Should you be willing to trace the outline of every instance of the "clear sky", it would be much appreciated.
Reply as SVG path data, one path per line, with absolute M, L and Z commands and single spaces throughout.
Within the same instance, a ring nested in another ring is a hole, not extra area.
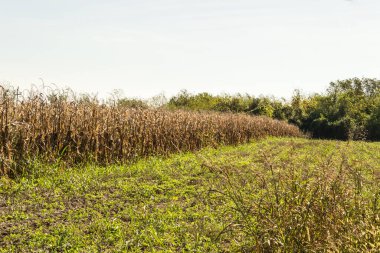
M 288 98 L 296 87 L 307 93 L 324 91 L 330 81 L 353 77 L 363 77 L 380 78 L 380 0 L 155 0 L 0 0 L 0 82 L 7 82 L 26 88 L 32 83 L 39 84 L 39 78 L 43 78 L 46 84 L 54 83 L 61 87 L 68 86 L 77 91 L 95 93 L 103 97 L 115 89 L 122 89 L 126 96 L 147 98 L 164 91 L 169 97 L 184 88 L 191 92 L 232 93 L 240 92 L 256 95 L 272 95 Z

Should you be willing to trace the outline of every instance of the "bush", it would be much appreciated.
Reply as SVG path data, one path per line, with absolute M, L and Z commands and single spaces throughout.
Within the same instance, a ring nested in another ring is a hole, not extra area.
M 208 110 L 224 112 L 243 112 L 248 114 L 265 116 L 287 121 L 300 127 L 303 131 L 308 132 L 315 138 L 340 139 L 344 140 L 351 139 L 357 139 L 380 140 L 380 80 L 365 78 L 361 79 L 357 78 L 341 80 L 331 83 L 325 94 L 315 94 L 307 97 L 303 96 L 299 90 L 295 91 L 291 101 L 280 100 L 272 97 L 255 97 L 248 95 L 234 95 L 236 96 L 222 95 L 214 96 L 207 93 L 202 93 L 194 95 L 184 91 L 171 99 L 168 104 L 168 108 L 177 108 L 193 110 Z

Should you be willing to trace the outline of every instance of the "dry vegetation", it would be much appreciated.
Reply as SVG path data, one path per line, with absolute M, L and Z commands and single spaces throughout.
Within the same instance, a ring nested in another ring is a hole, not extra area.
M 240 241 L 241 251 L 246 252 L 380 252 L 380 187 L 379 146 L 362 142 L 348 143 L 330 141 L 280 141 L 276 140 L 260 146 L 250 163 L 243 166 L 238 166 L 224 163 L 210 164 L 208 159 L 204 159 L 204 166 L 219 176 L 215 182 L 213 194 L 215 203 L 224 208 L 223 213 L 225 228 L 219 233 L 227 235 L 224 243 L 231 243 L 230 237 Z
M 133 109 L 118 105 L 117 101 L 102 103 L 95 98 L 87 96 L 78 96 L 68 91 L 44 91 L 32 90 L 21 93 L 15 89 L 0 87 L 0 174 L 13 176 L 23 171 L 30 166 L 30 162 L 36 159 L 47 162 L 61 161 L 70 165 L 86 162 L 93 162 L 99 164 L 107 164 L 127 161 L 137 157 L 160 154 L 164 155 L 176 151 L 188 151 L 197 150 L 206 146 L 221 144 L 238 144 L 246 142 L 253 138 L 258 138 L 266 136 L 302 136 L 298 128 L 283 122 L 263 117 L 256 117 L 240 114 L 201 113 L 180 111 L 169 111 L 161 109 Z

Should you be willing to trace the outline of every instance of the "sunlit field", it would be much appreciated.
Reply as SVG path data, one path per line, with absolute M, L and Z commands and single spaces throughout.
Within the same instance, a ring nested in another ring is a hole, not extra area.
M 26 176 L 13 180 L 3 176 L 0 181 L 0 252 L 31 252 L 36 251 L 59 252 L 139 252 L 148 251 L 237 252 L 319 252 L 323 251 L 364 252 L 378 252 L 380 245 L 380 143 L 327 141 L 292 138 L 265 138 L 244 145 L 202 149 L 196 152 L 175 154 L 168 157 L 157 156 L 141 159 L 132 164 L 123 166 L 91 166 L 63 168 L 58 165 L 37 165 Z

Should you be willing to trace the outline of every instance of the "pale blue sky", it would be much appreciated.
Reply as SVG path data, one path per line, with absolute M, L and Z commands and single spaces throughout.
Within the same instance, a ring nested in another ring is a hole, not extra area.
M 169 97 L 184 88 L 192 92 L 232 93 L 271 94 L 280 97 L 289 97 L 296 87 L 307 93 L 324 91 L 330 81 L 357 76 L 379 78 L 380 70 L 380 0 L 169 0 L 0 0 L 0 82 L 7 82 L 24 87 L 29 87 L 31 83 L 39 83 L 39 78 L 43 78 L 46 83 L 55 83 L 62 87 L 68 86 L 77 91 L 97 93 L 103 96 L 115 89 L 123 89 L 126 96 L 149 97 L 164 91 Z

